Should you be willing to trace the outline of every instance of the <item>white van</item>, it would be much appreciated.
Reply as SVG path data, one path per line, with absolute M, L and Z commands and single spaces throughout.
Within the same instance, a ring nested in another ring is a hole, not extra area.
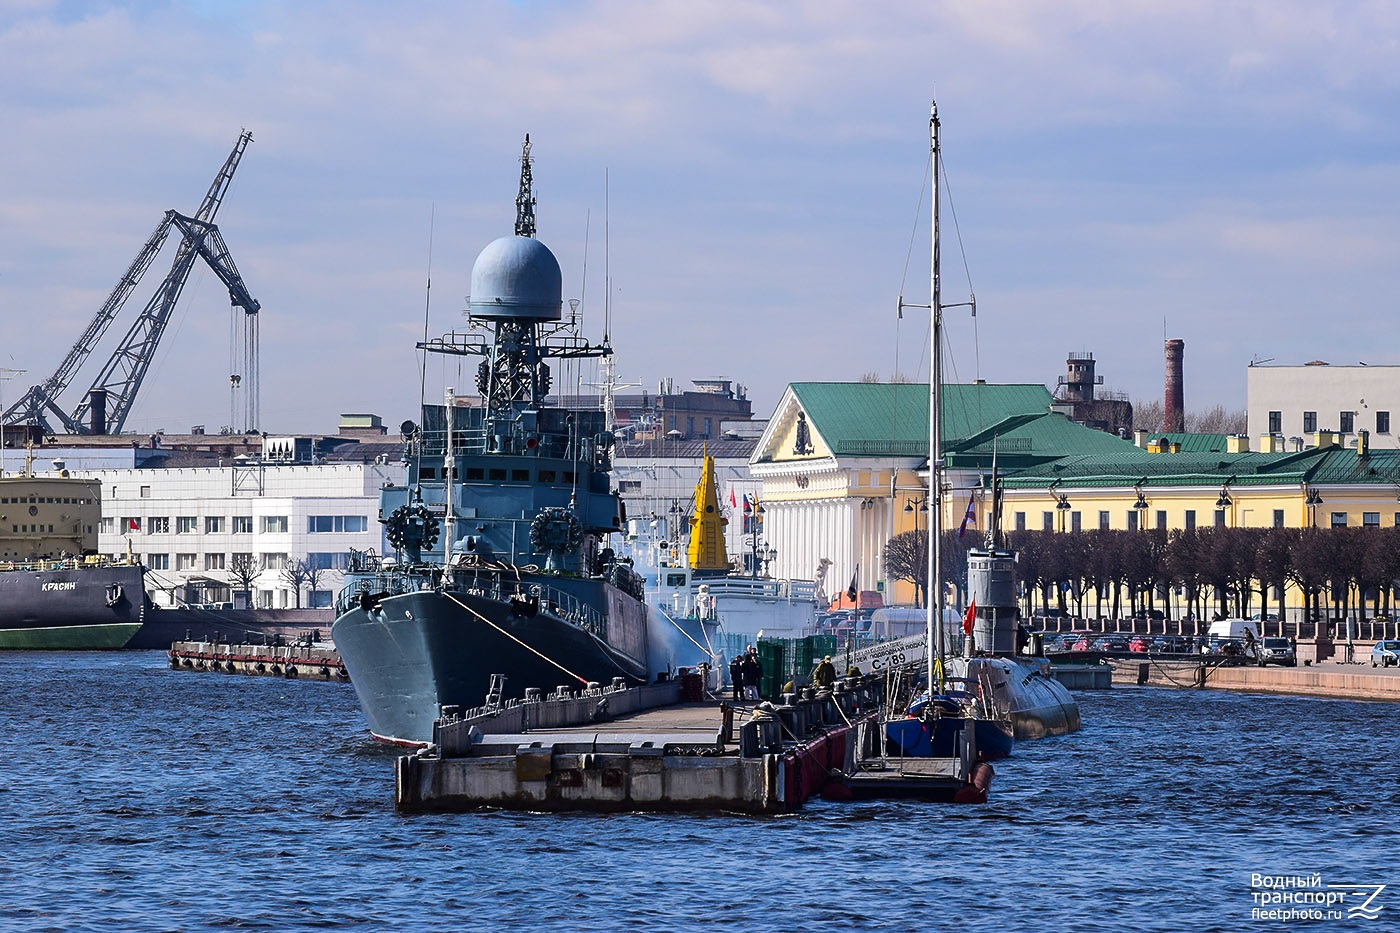
M 1214 638 L 1233 638 L 1251 640 L 1257 640 L 1258 636 L 1259 623 L 1255 621 L 1236 618 L 1215 621 L 1211 623 L 1208 634 Z

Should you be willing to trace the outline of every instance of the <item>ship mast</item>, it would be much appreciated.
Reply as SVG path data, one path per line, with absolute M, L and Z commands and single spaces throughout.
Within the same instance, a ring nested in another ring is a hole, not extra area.
M 942 323 L 939 236 L 939 121 L 936 101 L 931 104 L 930 129 L 930 148 L 932 187 L 932 213 L 930 307 L 931 319 L 929 409 L 929 489 L 930 509 L 927 576 L 929 583 L 926 613 L 927 633 L 927 673 L 930 695 L 943 690 L 943 659 L 945 654 L 943 616 L 943 587 L 941 574 L 942 484 L 943 464 L 941 446 Z

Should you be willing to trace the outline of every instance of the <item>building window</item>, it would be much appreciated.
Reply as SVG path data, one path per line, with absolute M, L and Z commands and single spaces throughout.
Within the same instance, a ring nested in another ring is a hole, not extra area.
M 249 516 L 233 516 L 232 521 L 232 534 L 249 534 L 253 533 L 254 524 L 253 517 Z
M 146 567 L 151 570 L 169 570 L 169 554 L 163 553 L 149 553 L 146 559 Z
M 1390 431 L 1390 415 L 1389 411 L 1376 411 L 1376 433 L 1381 434 L 1388 434 Z
M 1138 511 L 1133 509 L 1126 512 L 1126 526 L 1128 531 L 1138 531 Z
M 224 518 L 221 516 L 207 516 L 205 520 L 205 533 L 210 534 L 224 533 Z
M 1310 433 L 1317 431 L 1317 413 L 1314 411 L 1305 411 L 1303 414 L 1303 432 Z
M 1214 527 L 1219 528 L 1226 528 L 1226 510 L 1222 508 L 1223 509 L 1216 509 L 1214 517 Z
M 124 516 L 121 521 L 121 526 L 124 534 L 140 530 L 141 526 L 141 518 L 130 516 Z
M 1014 513 L 1015 531 L 1026 531 L 1026 513 L 1018 511 Z
M 150 498 L 151 488 L 149 485 L 140 486 L 139 494 L 141 498 Z
M 1354 430 L 1354 411 L 1341 411 L 1339 414 L 1339 428 L 1342 433 L 1352 433 Z
M 103 534 L 113 534 L 115 529 L 115 519 L 112 517 L 102 517 L 99 521 L 99 532 Z
M 255 561 L 252 553 L 242 552 L 236 552 L 231 555 L 230 566 L 234 568 L 248 568 L 255 572 L 261 569 Z
M 308 555 L 307 562 L 310 567 L 322 570 L 343 570 L 348 567 L 349 555 L 345 553 L 312 552 Z
M 1168 527 L 1167 522 L 1167 512 L 1164 510 L 1158 510 L 1156 513 L 1156 526 L 1157 530 L 1166 531 Z
M 708 417 L 703 419 L 703 436 L 708 439 L 712 433 L 712 419 Z
M 1380 527 L 1380 512 L 1363 512 L 1363 527 Z
M 1110 529 L 1110 512 L 1102 509 L 1099 513 L 1099 529 L 1106 531 Z
M 1196 514 L 1195 510 L 1186 510 L 1184 516 L 1184 526 L 1186 530 L 1194 530 L 1196 527 Z
M 176 570 L 195 570 L 197 566 L 197 555 L 193 553 L 176 553 Z
M 148 518 L 146 530 L 148 534 L 168 534 L 170 530 L 170 518 L 167 516 L 157 516 Z
M 284 553 L 263 553 L 261 556 L 261 565 L 264 570 L 277 571 L 287 569 L 290 563 L 288 554 Z
M 1280 509 L 1274 509 L 1272 515 L 1272 526 L 1275 528 L 1280 528 L 1284 527 L 1284 510 Z
M 288 516 L 264 516 L 261 521 L 262 533 L 284 533 L 288 532 L 289 526 Z
M 176 519 L 176 534 L 189 534 L 196 533 L 198 525 L 198 520 L 197 516 L 178 516 Z
M 1076 533 L 1080 532 L 1082 529 L 1082 519 L 1081 512 L 1077 511 L 1072 511 L 1071 516 L 1071 530 Z
M 1054 512 L 1050 511 L 1043 511 L 1042 530 L 1047 531 L 1054 531 Z M 1400 525 L 1400 513 L 1397 513 L 1397 524 Z
M 226 567 L 226 555 L 222 552 L 218 553 L 210 553 L 205 555 L 204 570 L 224 570 Z
M 356 533 L 368 531 L 368 519 L 364 516 L 349 515 L 343 516 L 308 516 L 308 533 Z
M 618 492 L 621 494 L 636 493 L 640 493 L 642 488 L 642 482 L 639 480 L 620 480 L 618 484 Z
M 1331 527 L 1335 528 L 1346 527 L 1348 517 L 1346 512 L 1331 512 Z
M 1282 411 L 1268 411 L 1268 432 L 1271 434 L 1278 434 L 1282 433 Z

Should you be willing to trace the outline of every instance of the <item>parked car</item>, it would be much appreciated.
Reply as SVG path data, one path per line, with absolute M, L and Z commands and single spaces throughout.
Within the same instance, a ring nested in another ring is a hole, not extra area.
M 1137 635 L 1130 639 L 1128 643 L 1128 651 L 1136 653 L 1147 653 L 1150 649 L 1151 645 L 1151 641 L 1147 636 Z
M 1386 640 L 1375 643 L 1371 652 L 1371 665 L 1383 667 L 1394 665 L 1400 665 L 1400 640 Z
M 1097 649 L 1106 652 L 1129 652 L 1129 643 L 1123 636 L 1111 635 L 1100 638 L 1097 645 Z
M 1189 651 L 1189 642 L 1185 637 L 1178 635 L 1163 635 L 1153 639 L 1153 650 L 1162 653 L 1183 653 Z
M 1255 654 L 1258 665 L 1262 667 L 1271 664 L 1278 664 L 1286 666 L 1296 666 L 1297 662 L 1294 646 L 1288 638 L 1278 637 L 1264 637 L 1255 648 Z

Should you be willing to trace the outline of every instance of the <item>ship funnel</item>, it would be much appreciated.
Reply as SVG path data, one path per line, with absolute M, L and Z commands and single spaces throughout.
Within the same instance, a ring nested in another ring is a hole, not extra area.
M 1016 558 L 1013 552 L 990 549 L 973 549 L 968 552 L 968 584 L 970 593 L 976 607 L 973 635 L 976 651 L 996 655 L 1011 655 L 1016 653 L 1018 632 L 1020 627 L 1015 571 Z
M 95 388 L 90 391 L 90 432 L 94 435 L 105 435 L 107 431 L 106 414 L 107 390 L 102 388 Z

